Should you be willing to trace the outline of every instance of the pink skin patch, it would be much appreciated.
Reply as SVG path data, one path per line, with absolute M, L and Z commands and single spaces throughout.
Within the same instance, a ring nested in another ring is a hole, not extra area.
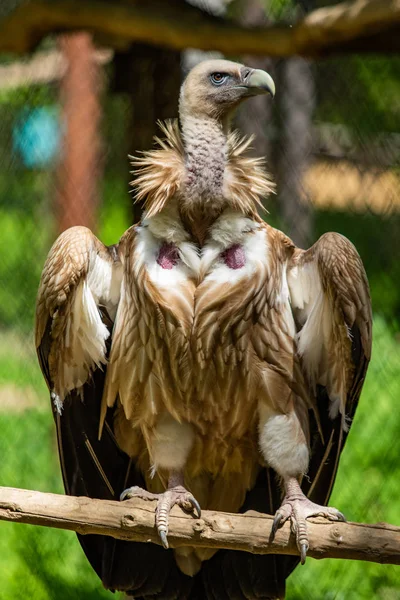
M 245 252 L 242 247 L 238 244 L 234 244 L 223 252 L 221 255 L 225 263 L 229 268 L 234 269 L 239 269 L 245 266 L 246 262 Z
M 174 244 L 165 242 L 161 247 L 158 254 L 157 259 L 157 263 L 164 269 L 170 270 L 178 263 L 179 259 L 179 255 L 178 248 Z

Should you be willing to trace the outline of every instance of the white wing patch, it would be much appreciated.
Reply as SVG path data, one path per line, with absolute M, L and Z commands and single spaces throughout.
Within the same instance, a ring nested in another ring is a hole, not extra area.
M 330 399 L 329 412 L 331 418 L 335 418 L 340 411 L 343 417 L 343 427 L 346 428 L 345 418 L 346 390 L 346 379 L 343 369 L 343 356 L 338 356 L 336 350 L 340 351 L 341 343 L 337 343 L 337 331 L 335 331 L 334 309 L 330 300 L 322 287 L 318 266 L 314 261 L 304 264 L 301 268 L 297 266 L 288 271 L 288 281 L 293 311 L 301 329 L 297 336 L 298 351 L 303 360 L 303 364 L 310 383 L 314 390 L 317 384 L 327 387 L 328 394 Z
M 109 336 L 108 330 L 102 321 L 92 292 L 87 281 L 81 281 L 77 287 L 71 311 L 71 316 L 67 323 L 65 335 L 65 347 L 67 355 L 73 359 L 64 361 L 63 389 L 58 391 L 57 395 L 62 402 L 71 390 L 81 388 L 88 378 L 88 374 L 94 367 L 99 367 L 106 362 L 106 341 Z
M 94 257 L 91 261 L 90 269 L 87 278 L 87 284 L 92 294 L 96 304 L 101 305 L 105 307 L 111 319 L 114 320 L 119 300 L 123 272 L 121 263 L 113 263 L 102 258 L 96 253 Z
M 297 267 L 288 272 L 288 283 L 291 295 L 291 301 L 298 321 L 302 328 L 298 336 L 298 350 L 304 361 L 304 365 L 313 387 L 318 383 L 318 375 L 323 349 L 329 335 L 329 312 L 326 308 L 317 265 L 308 262 L 301 270 Z
M 57 409 L 61 414 L 62 404 L 69 392 L 75 389 L 80 390 L 89 378 L 92 371 L 106 363 L 106 341 L 110 334 L 107 327 L 102 320 L 99 307 L 104 306 L 113 320 L 115 316 L 118 303 L 122 277 L 122 266 L 118 263 L 113 263 L 100 257 L 97 253 L 93 252 L 87 276 L 80 281 L 74 293 L 69 314 L 60 318 L 66 318 L 63 344 L 64 348 L 63 361 L 56 359 L 58 366 L 57 371 L 54 375 L 54 387 L 52 391 L 52 398 Z M 58 313 L 54 314 L 53 328 L 57 325 Z

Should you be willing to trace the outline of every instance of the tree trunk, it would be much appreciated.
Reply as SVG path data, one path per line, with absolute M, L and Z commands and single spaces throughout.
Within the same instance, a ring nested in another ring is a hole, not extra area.
M 115 58 L 115 91 L 123 91 L 128 93 L 131 99 L 131 118 L 127 133 L 129 141 L 128 145 L 130 154 L 136 154 L 141 151 L 149 149 L 152 145 L 154 135 L 158 133 L 157 120 L 176 117 L 178 113 L 178 102 L 181 79 L 181 57 L 180 52 L 139 43 L 133 45 L 129 51 L 117 54 Z M 140 218 L 142 210 L 141 205 L 133 204 L 133 222 L 137 222 Z
M 270 137 L 273 107 L 270 97 L 260 96 L 256 96 L 249 102 L 242 106 L 237 117 L 237 122 L 240 130 L 247 135 L 254 135 L 254 140 L 252 146 L 255 155 L 264 157 L 268 163 L 271 157 L 271 137 Z M 248 0 L 240 5 L 240 23 L 247 27 L 266 26 L 268 22 L 265 11 L 258 0 Z M 250 67 L 265 70 L 271 74 L 274 79 L 274 61 L 270 58 L 251 55 L 243 55 L 242 62 Z
M 102 168 L 100 149 L 99 122 L 101 115 L 100 95 L 101 85 L 101 68 L 96 59 L 90 33 L 77 33 L 60 37 L 60 46 L 67 63 L 67 69 L 61 81 L 60 91 L 62 111 L 63 141 L 61 147 L 61 159 L 58 174 L 57 204 L 56 209 L 59 232 L 73 225 L 84 225 L 92 229 L 96 227 L 99 198 L 98 184 Z
M 312 119 L 315 106 L 315 86 L 313 64 L 306 59 L 299 57 L 294 57 L 281 62 L 278 89 L 282 92 L 277 94 L 280 128 L 280 137 L 277 160 L 278 182 L 278 203 L 285 232 L 301 247 L 308 247 L 312 239 L 313 229 L 313 208 L 307 190 L 304 186 L 304 174 L 310 163 L 313 148 L 312 127 Z M 303 18 L 315 7 L 315 0 L 298 0 L 297 12 L 303 12 L 296 17 Z
M 280 76 L 278 80 L 277 95 L 279 110 L 280 132 L 277 167 L 278 173 L 278 202 L 285 232 L 301 247 L 307 247 L 312 239 L 313 225 L 313 208 L 304 185 L 304 174 L 310 162 L 313 142 L 311 129 L 315 100 L 315 93 L 313 69 L 309 61 L 299 57 L 294 57 L 280 64 Z

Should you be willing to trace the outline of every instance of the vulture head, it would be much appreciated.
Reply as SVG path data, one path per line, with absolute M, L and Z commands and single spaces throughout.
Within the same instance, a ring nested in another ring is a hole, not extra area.
M 163 140 L 156 138 L 157 147 L 132 160 L 132 165 L 136 170 L 135 176 L 136 200 L 145 202 L 146 218 L 157 215 L 171 199 L 173 207 L 178 201 L 180 218 L 184 220 L 185 227 L 199 245 L 203 244 L 211 225 L 223 210 L 230 208 L 247 215 L 254 215 L 261 198 L 270 194 L 274 187 L 264 169 L 262 160 L 245 155 L 252 138 L 241 138 L 238 132 L 230 132 L 230 119 L 235 109 L 246 98 L 262 94 L 275 95 L 275 85 L 269 73 L 226 60 L 209 60 L 200 63 L 189 72 L 181 87 L 179 109 L 179 119 L 161 124 L 161 129 L 165 136 Z
M 190 71 L 181 89 L 180 100 L 180 116 L 182 120 L 188 115 L 199 118 L 210 118 L 224 121 L 243 100 L 249 97 L 261 94 L 275 94 L 275 84 L 270 75 L 264 71 L 257 69 L 253 69 L 237 63 L 225 60 L 209 60 L 200 63 Z

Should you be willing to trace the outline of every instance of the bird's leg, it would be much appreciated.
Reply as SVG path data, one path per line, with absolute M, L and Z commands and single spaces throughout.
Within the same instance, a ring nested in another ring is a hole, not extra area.
M 153 494 L 138 487 L 129 488 L 122 493 L 121 500 L 136 497 L 146 499 L 157 500 L 157 505 L 155 517 L 155 523 L 164 547 L 169 548 L 167 539 L 169 514 L 173 506 L 177 504 L 187 511 L 193 512 L 199 518 L 201 513 L 200 507 L 196 499 L 184 488 L 184 472 L 190 451 L 193 445 L 194 435 L 193 428 L 189 423 L 179 422 L 168 413 L 161 413 L 149 437 L 150 454 L 154 471 L 161 471 L 168 474 L 167 490 L 161 494 Z
M 344 516 L 336 509 L 318 505 L 310 501 L 303 493 L 298 481 L 302 474 L 307 472 L 309 461 L 309 456 L 307 424 L 303 416 L 302 423 L 299 417 L 300 409 L 285 413 L 280 413 L 266 403 L 260 403 L 259 408 L 260 421 L 259 428 L 259 441 L 261 450 L 266 461 L 282 478 L 285 486 L 285 496 L 280 507 L 276 512 L 271 534 L 271 542 L 278 528 L 290 518 L 292 531 L 295 535 L 302 562 L 304 564 L 309 545 L 306 519 L 313 516 L 322 516 L 334 521 L 345 521 Z
M 307 498 L 302 491 L 298 481 L 295 477 L 288 477 L 284 480 L 285 488 L 285 496 L 280 507 L 276 512 L 271 532 L 271 540 L 273 539 L 278 528 L 282 526 L 289 518 L 291 522 L 291 528 L 296 537 L 297 546 L 300 552 L 301 562 L 304 565 L 309 545 L 306 519 L 315 516 L 321 516 L 333 521 L 345 521 L 344 515 L 336 509 L 316 504 Z
M 120 495 L 120 500 L 125 500 L 136 497 L 146 500 L 157 500 L 157 505 L 155 515 L 155 523 L 164 548 L 169 548 L 167 537 L 168 533 L 169 514 L 173 506 L 177 504 L 184 510 L 188 512 L 192 512 L 198 519 L 201 515 L 201 509 L 199 504 L 192 494 L 185 489 L 184 484 L 184 477 L 182 471 L 171 471 L 168 480 L 168 486 L 166 492 L 159 494 L 155 494 L 136 486 L 127 489 Z
M 179 505 L 182 509 L 188 512 L 192 512 L 197 518 L 201 518 L 201 509 L 199 504 L 192 494 L 185 489 L 184 484 L 183 471 L 172 471 L 169 476 L 168 481 L 168 486 L 167 491 L 160 495 L 157 505 L 155 521 L 157 529 L 164 547 L 167 548 L 169 547 L 167 538 L 169 521 L 169 514 L 172 508 L 175 504 Z

